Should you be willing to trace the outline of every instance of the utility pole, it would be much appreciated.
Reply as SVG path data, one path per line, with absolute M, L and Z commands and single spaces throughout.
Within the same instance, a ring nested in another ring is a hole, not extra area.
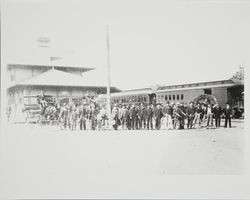
M 109 118 L 108 123 L 109 123 L 108 125 L 110 131 L 111 128 L 111 109 L 110 92 L 110 54 L 109 49 L 110 51 L 109 46 L 109 27 L 107 24 L 106 29 L 107 34 L 106 37 L 107 53 L 107 108 L 108 120 Z

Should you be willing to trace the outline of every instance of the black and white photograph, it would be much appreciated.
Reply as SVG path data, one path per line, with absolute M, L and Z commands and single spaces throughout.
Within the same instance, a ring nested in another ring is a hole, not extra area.
M 1 122 L 0 145 L 0 199 L 250 199 L 249 147 L 248 96 L 245 92 L 248 87 L 248 70 L 250 63 L 250 0 L 1 0 Z

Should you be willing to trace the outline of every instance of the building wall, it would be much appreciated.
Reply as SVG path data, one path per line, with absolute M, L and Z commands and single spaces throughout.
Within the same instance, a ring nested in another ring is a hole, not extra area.
M 216 97 L 217 100 L 219 105 L 224 108 L 226 105 L 227 100 L 228 102 L 227 89 L 226 87 L 220 87 L 218 88 L 213 88 L 212 91 L 212 95 Z

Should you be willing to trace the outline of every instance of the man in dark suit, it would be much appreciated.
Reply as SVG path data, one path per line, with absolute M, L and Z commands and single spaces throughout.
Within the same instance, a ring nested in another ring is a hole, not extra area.
M 137 104 L 135 107 L 135 129 L 138 130 L 139 128 L 139 107 Z
M 125 116 L 124 116 L 126 121 L 125 125 L 126 123 L 126 127 L 129 131 L 131 128 L 131 124 L 130 115 L 129 111 L 130 109 L 129 105 L 126 106 Z
M 88 114 L 87 111 L 86 106 L 85 108 L 82 104 L 80 107 L 79 113 L 80 123 L 80 130 L 84 129 L 85 131 L 86 129 L 86 123 Z
M 188 129 L 192 129 L 193 125 L 193 123 L 195 115 L 195 110 L 194 103 L 192 102 L 190 102 L 189 106 L 187 108 L 187 112 L 186 112 L 188 119 L 187 127 Z
M 224 112 L 225 116 L 225 123 L 224 127 L 227 128 L 227 124 L 229 123 L 229 127 L 231 128 L 231 121 L 232 113 L 232 109 L 228 103 L 227 102 L 226 107 Z
M 221 106 L 220 108 L 219 104 L 215 104 L 214 109 L 213 107 L 213 112 L 215 120 L 215 125 L 216 127 L 220 127 L 220 123 L 222 111 Z
M 139 129 L 143 129 L 141 128 L 145 129 L 146 127 L 146 119 L 145 115 L 146 111 L 146 108 L 145 108 L 143 103 L 141 103 L 141 106 L 140 106 L 138 114 L 139 118 Z
M 135 129 L 136 119 L 136 114 L 137 114 L 135 109 L 135 105 L 133 104 L 129 110 L 130 122 L 130 127 L 133 131 Z
M 149 104 L 145 110 L 145 115 L 147 126 L 148 131 L 150 127 L 151 131 L 153 128 L 152 118 L 153 116 L 153 111 L 150 104 Z

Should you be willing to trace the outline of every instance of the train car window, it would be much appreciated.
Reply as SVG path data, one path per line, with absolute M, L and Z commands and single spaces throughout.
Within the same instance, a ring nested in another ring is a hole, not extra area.
M 146 102 L 147 101 L 145 96 L 144 98 L 144 102 Z
M 169 95 L 169 100 L 171 100 L 171 95 Z
M 169 100 L 168 99 L 168 95 L 165 95 L 165 101 Z
M 175 95 L 173 95 L 173 100 L 175 100 Z
M 184 98 L 184 95 L 182 93 L 181 95 L 181 100 L 185 99 Z
M 179 95 L 177 95 L 177 100 L 179 100 Z

